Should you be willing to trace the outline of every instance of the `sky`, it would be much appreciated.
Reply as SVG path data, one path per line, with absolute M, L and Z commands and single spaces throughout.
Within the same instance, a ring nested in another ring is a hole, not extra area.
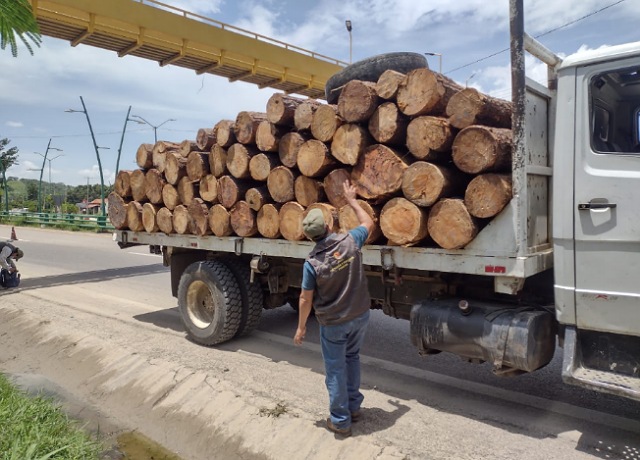
M 118 150 L 128 109 L 157 126 L 171 118 L 157 130 L 158 139 L 178 142 L 195 137 L 199 128 L 210 128 L 221 119 L 234 119 L 241 110 L 265 111 L 267 101 L 276 90 L 238 82 L 230 83 L 223 77 L 197 74 L 191 70 L 173 66 L 161 67 L 155 62 L 131 56 L 120 58 L 113 52 L 83 45 L 72 47 L 65 41 L 43 36 L 43 42 L 32 57 L 23 45 L 15 59 L 8 48 L 0 51 L 0 138 L 10 138 L 9 147 L 19 148 L 19 163 L 8 170 L 7 176 L 38 179 L 42 170 L 43 180 L 78 185 L 100 183 L 98 162 L 84 113 L 66 113 L 66 109 L 82 109 L 80 95 L 84 98 L 98 146 L 106 185 L 113 184 Z M 441 55 L 442 72 L 456 81 L 497 97 L 510 98 L 509 52 L 504 51 L 509 45 L 509 0 L 165 0 L 168 4 L 344 61 L 349 61 L 349 37 L 344 20 L 352 21 L 352 60 L 356 61 L 387 52 L 437 53 Z M 640 41 L 640 0 L 525 0 L 525 30 L 561 57 L 585 50 L 631 42 Z M 129 122 L 126 127 L 119 169 L 136 169 L 135 155 L 139 144 L 155 142 L 151 126 Z M 532 58 L 527 58 L 527 76 L 543 83 L 546 77 L 546 67 Z M 439 56 L 427 56 L 431 69 L 440 70 Z M 43 157 L 50 139 L 53 150 L 48 151 L 50 160 L 43 165 Z

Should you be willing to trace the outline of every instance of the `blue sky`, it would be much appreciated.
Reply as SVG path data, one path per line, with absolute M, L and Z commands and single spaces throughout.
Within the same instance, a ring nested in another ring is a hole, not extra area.
M 73 48 L 65 41 L 45 37 L 43 45 L 31 57 L 23 46 L 17 59 L 7 49 L 0 52 L 0 138 L 8 137 L 20 151 L 19 164 L 9 169 L 8 176 L 38 178 L 43 158 L 34 152 L 44 154 L 51 137 L 53 146 L 64 152 L 50 151 L 49 158 L 63 154 L 50 163 L 52 181 L 75 185 L 100 183 L 95 151 L 83 113 L 65 113 L 65 108 L 81 109 L 80 96 L 84 98 L 99 146 L 110 149 L 100 149 L 106 184 L 113 183 L 117 151 L 128 107 L 132 105 L 132 112 L 157 125 L 170 118 L 177 119 L 158 128 L 158 138 L 177 142 L 195 138 L 198 128 L 211 127 L 220 119 L 234 118 L 242 110 L 264 111 L 268 100 L 275 90 L 263 89 L 241 82 L 230 83 L 222 77 L 197 75 L 192 71 L 174 66 L 160 67 L 157 63 L 130 56 L 119 58 L 112 52 L 82 45 Z M 441 53 L 443 73 L 459 82 L 468 84 L 497 97 L 509 98 L 508 52 L 484 60 L 480 59 L 508 47 L 508 0 L 164 0 L 168 4 L 345 61 L 349 61 L 349 37 L 343 21 L 352 20 L 353 61 L 382 53 L 398 51 Z M 525 0 L 526 31 L 535 36 L 572 22 L 576 22 L 539 38 L 544 45 L 563 56 L 583 50 L 640 40 L 640 0 Z M 135 151 L 141 143 L 154 141 L 153 129 L 148 126 L 128 123 L 120 163 L 120 169 L 135 169 Z M 530 59 L 528 63 L 529 75 L 543 82 L 546 74 L 544 66 Z M 428 57 L 431 68 L 438 71 L 438 57 Z M 584 19 L 579 19 L 609 5 L 613 6 Z M 47 181 L 50 167 L 46 164 L 43 179 Z

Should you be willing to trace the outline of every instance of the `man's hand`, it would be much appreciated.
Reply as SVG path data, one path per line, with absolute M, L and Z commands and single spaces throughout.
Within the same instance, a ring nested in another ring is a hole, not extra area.
M 16 272 L 17 272 L 17 268 L 13 267 L 10 267 L 8 270 L 8 271 L 10 274 Z
M 349 180 L 347 179 L 343 184 L 343 190 L 346 201 L 350 204 L 356 201 L 356 191 L 355 187 L 351 184 Z
M 294 337 L 294 344 L 299 346 L 300 344 L 301 346 L 306 335 L 306 327 L 301 328 L 299 326 Z

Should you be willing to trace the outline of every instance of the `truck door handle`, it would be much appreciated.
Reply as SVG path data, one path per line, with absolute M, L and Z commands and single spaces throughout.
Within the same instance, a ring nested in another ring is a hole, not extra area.
M 578 210 L 584 210 L 605 209 L 612 209 L 617 207 L 617 203 L 601 203 L 595 202 L 597 203 L 579 203 L 578 206 Z

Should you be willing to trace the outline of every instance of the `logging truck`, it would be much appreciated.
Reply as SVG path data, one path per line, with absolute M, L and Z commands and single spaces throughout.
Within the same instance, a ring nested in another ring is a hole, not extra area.
M 265 112 L 243 112 L 234 120 L 224 120 L 199 130 L 195 141 L 141 145 L 136 157 L 139 170 L 119 172 L 115 191 L 109 198 L 109 214 L 119 246 L 149 245 L 171 269 L 171 286 L 188 336 L 200 344 L 215 345 L 251 331 L 258 323 L 263 310 L 298 304 L 303 263 L 313 246 L 302 234 L 301 221 L 307 210 L 320 207 L 330 228 L 343 232 L 358 224 L 339 190 L 345 178 L 355 185 L 362 205 L 378 224 L 362 250 L 373 307 L 410 323 L 411 340 L 421 354 L 454 353 L 476 363 L 489 362 L 498 376 L 537 371 L 552 360 L 557 343 L 564 349 L 562 370 L 564 382 L 640 400 L 640 235 L 640 61 L 640 42 L 571 55 L 563 60 L 524 33 L 521 8 L 511 8 L 512 101 L 502 101 L 456 84 L 410 53 L 382 55 L 348 66 L 327 82 L 327 103 L 274 93 Z M 548 65 L 547 85 L 527 79 L 524 67 L 525 50 Z

